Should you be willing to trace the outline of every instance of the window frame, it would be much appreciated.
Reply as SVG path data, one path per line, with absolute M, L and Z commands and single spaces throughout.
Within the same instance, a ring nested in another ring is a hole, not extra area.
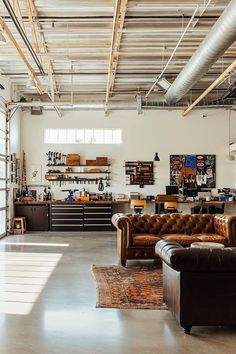
M 73 145 L 77 144 L 78 145 L 122 145 L 122 128 L 78 128 L 44 128 L 44 144 L 62 144 L 69 145 L 69 144 Z M 81 137 L 81 141 L 79 141 L 79 137 Z M 72 137 L 75 140 L 71 140 Z

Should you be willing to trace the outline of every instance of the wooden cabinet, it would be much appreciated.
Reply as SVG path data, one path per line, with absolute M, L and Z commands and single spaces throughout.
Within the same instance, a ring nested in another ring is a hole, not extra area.
M 26 218 L 27 226 L 27 230 L 32 231 L 48 231 L 49 229 L 49 206 L 47 205 L 39 205 L 35 204 L 33 205 L 15 205 L 15 216 L 25 216 Z

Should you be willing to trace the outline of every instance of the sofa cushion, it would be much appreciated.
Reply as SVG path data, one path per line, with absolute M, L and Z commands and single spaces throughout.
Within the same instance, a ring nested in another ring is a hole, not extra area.
M 205 234 L 198 234 L 193 236 L 197 237 L 200 241 L 205 242 L 214 242 L 218 243 L 227 244 L 227 238 L 223 236 L 215 234 L 207 234 L 203 233 Z
M 179 243 L 181 245 L 185 247 L 187 247 L 191 245 L 191 243 L 196 242 L 202 241 L 196 237 L 192 235 L 174 234 L 165 234 L 167 235 L 162 235 L 162 239 L 175 241 Z
M 158 241 L 162 239 L 161 238 L 154 234 L 134 234 L 133 237 L 133 246 L 141 246 L 139 247 L 146 246 L 155 246 Z

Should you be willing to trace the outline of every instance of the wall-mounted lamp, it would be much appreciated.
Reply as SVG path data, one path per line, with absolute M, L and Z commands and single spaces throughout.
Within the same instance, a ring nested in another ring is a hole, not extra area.
M 156 152 L 154 157 L 154 161 L 160 161 L 160 159 L 157 152 Z

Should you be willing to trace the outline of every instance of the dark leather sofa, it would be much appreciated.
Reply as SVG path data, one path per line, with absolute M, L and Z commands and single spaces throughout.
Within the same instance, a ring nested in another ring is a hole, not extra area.
M 194 242 L 218 242 L 228 246 L 236 246 L 236 216 L 202 214 L 194 215 L 179 213 L 181 214 L 155 214 L 151 215 L 125 214 L 114 214 L 112 218 L 113 225 L 117 228 L 117 245 L 119 258 L 122 265 L 125 266 L 128 259 L 154 259 L 159 257 L 155 253 L 155 245 L 159 240 L 164 239 L 175 240 L 183 246 L 188 248 Z
M 175 241 L 161 240 L 156 244 L 156 252 L 163 261 L 163 284 L 164 300 L 176 319 L 185 330 L 185 333 L 190 334 L 191 326 L 236 325 L 236 248 L 211 249 L 189 248 L 184 248 Z

